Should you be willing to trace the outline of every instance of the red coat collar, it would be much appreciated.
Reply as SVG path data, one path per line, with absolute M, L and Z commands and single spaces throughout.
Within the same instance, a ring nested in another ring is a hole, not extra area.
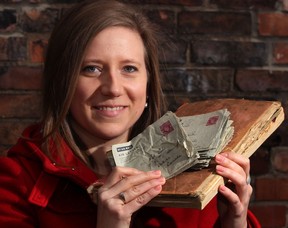
M 66 143 L 62 139 L 63 154 L 65 158 L 65 165 L 57 162 L 52 161 L 41 149 L 40 145 L 41 141 L 39 139 L 40 134 L 41 130 L 40 125 L 32 125 L 24 130 L 22 137 L 18 141 L 16 145 L 8 152 L 9 156 L 21 156 L 25 157 L 29 159 L 38 160 L 42 163 L 44 172 L 61 177 L 65 177 L 70 179 L 78 184 L 83 187 L 86 188 L 92 183 L 98 179 L 95 173 L 79 158 L 73 153 Z M 35 140 L 29 140 L 31 139 L 37 139 Z M 56 158 L 55 160 L 61 160 Z

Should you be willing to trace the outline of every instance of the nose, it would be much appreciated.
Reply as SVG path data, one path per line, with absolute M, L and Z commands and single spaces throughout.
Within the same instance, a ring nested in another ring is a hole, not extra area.
M 123 89 L 121 81 L 121 75 L 119 74 L 115 71 L 109 71 L 104 73 L 101 78 L 101 93 L 106 96 L 115 97 L 117 97 L 121 95 L 123 91 Z

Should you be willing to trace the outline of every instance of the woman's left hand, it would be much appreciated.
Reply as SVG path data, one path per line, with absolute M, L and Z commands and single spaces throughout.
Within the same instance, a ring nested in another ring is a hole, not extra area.
M 244 157 L 241 155 L 231 152 L 226 152 L 216 155 L 215 160 L 217 164 L 216 167 L 216 173 L 228 179 L 228 183 L 227 186 L 223 185 L 219 186 L 219 192 L 224 196 L 225 200 L 218 200 L 218 209 L 221 221 L 222 227 L 247 227 L 247 214 L 250 198 L 252 194 L 253 189 L 248 180 L 250 178 L 249 174 L 250 170 L 250 163 L 249 159 Z M 233 188 L 227 187 L 232 184 Z

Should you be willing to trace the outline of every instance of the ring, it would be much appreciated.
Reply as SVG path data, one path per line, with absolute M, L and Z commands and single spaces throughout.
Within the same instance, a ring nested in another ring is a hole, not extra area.
M 126 201 L 124 192 L 121 192 L 118 196 L 121 201 L 125 204 L 126 204 Z
M 250 175 L 248 175 L 246 181 L 247 185 L 250 185 L 251 181 L 251 179 Z

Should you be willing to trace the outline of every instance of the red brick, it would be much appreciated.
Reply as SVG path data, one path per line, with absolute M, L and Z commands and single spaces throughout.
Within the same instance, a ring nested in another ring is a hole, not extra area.
M 273 55 L 274 59 L 274 63 L 279 64 L 288 64 L 288 43 L 286 42 L 279 42 L 275 44 L 274 43 Z
M 5 118 L 36 118 L 40 116 L 40 98 L 38 94 L 16 94 L 18 95 L 12 94 L 1 94 L 0 97 L 0 117 Z
M 30 58 L 31 62 L 36 63 L 43 63 L 48 43 L 48 39 L 46 38 L 36 38 L 34 39 L 30 39 L 29 42 L 29 50 Z
M 0 144 L 2 144 L 2 152 L 3 152 L 10 146 L 15 144 L 23 131 L 26 127 L 35 122 L 36 121 L 29 120 L 31 121 L 17 121 L 7 120 L 5 121 L 0 121 Z
M 215 70 L 205 69 L 203 70 L 186 70 L 188 71 L 176 70 L 166 71 L 163 75 L 163 90 L 167 92 L 171 91 L 175 92 L 179 92 L 194 93 L 198 95 L 203 93 L 204 94 L 208 92 L 227 92 L 231 89 L 233 70 Z
M 35 90 L 39 90 L 41 86 L 42 69 L 38 67 L 17 66 L 19 67 L 9 67 L 11 68 L 4 67 L 0 68 L 0 89 L 9 90 L 7 89 Z
M 266 1 L 260 0 L 251 0 L 247 1 L 243 0 L 232 0 L 234 1 L 228 0 L 211 0 L 211 4 L 218 6 L 218 8 L 231 9 L 275 9 L 275 5 L 277 2 L 277 0 L 264 0 Z
M 175 5 L 192 6 L 201 6 L 203 4 L 204 0 L 180 0 L 174 1 L 176 0 L 128 0 L 126 1 L 130 3 L 145 4 L 164 4 Z
M 226 35 L 251 35 L 251 17 L 250 13 L 246 13 L 214 12 L 198 12 L 184 11 L 179 13 L 178 21 L 179 25 L 179 32 L 183 34 L 205 34 Z
M 284 123 L 282 123 L 286 126 L 284 127 L 288 127 L 288 99 L 285 97 L 284 97 L 280 100 L 279 98 L 279 101 L 281 101 L 281 104 L 284 110 L 285 118 Z
M 259 221 L 262 227 L 263 228 L 282 228 L 286 227 L 287 222 L 286 219 L 287 207 L 283 205 L 275 205 L 271 204 L 273 205 L 254 205 L 250 207 L 250 209 L 255 215 Z
M 288 178 L 284 178 L 270 177 L 271 178 L 266 177 L 264 178 L 256 178 L 255 181 L 255 186 L 254 190 L 255 194 L 255 199 L 258 200 L 272 200 L 277 201 L 284 200 L 288 200 L 288 190 L 287 192 L 288 186 Z
M 271 136 L 264 142 L 265 146 L 272 147 L 277 147 L 279 146 L 284 147 L 288 147 L 288 130 L 287 132 L 288 126 L 288 122 L 287 113 L 288 115 L 287 107 L 283 101 L 282 106 L 283 107 L 284 107 L 285 116 L 286 116 L 283 122 Z
M 0 60 L 5 61 L 5 60 L 9 60 L 8 55 L 8 40 L 9 39 L 5 38 L 0 37 Z
M 288 173 L 288 147 L 274 147 L 272 150 L 272 164 L 275 170 L 282 172 L 284 172 Z
M 0 11 L 0 32 L 11 32 L 15 31 L 16 27 L 16 10 L 5 9 L 2 11 Z
M 175 14 L 173 11 L 167 10 L 154 10 L 150 11 L 147 11 L 146 14 L 150 19 L 153 22 L 158 26 L 159 26 L 161 30 L 162 30 L 166 33 L 175 33 L 176 31 L 176 21 Z
M 6 47 L 3 49 L 6 51 L 5 55 L 7 59 L 3 59 L 1 60 L 19 61 L 23 61 L 27 60 L 27 39 L 24 37 L 9 37 L 5 43 Z
M 11 61 L 26 60 L 27 56 L 27 41 L 25 37 L 18 36 L 14 36 L 8 37 L 9 36 L 5 37 L 0 37 L 0 61 Z
M 261 92 L 274 91 L 280 92 L 281 91 L 288 91 L 288 72 L 284 71 L 274 71 L 270 73 L 269 71 L 263 70 L 248 70 L 242 69 L 237 72 L 236 76 L 235 81 L 237 85 L 241 90 L 242 91 L 250 92 L 255 91 Z
M 82 0 L 48 0 L 48 2 L 53 4 L 56 3 L 69 3 L 70 4 L 79 2 Z M 31 0 L 29 1 L 34 1 L 32 0 Z
M 174 44 L 170 46 L 169 42 L 168 44 L 168 48 L 167 45 L 166 47 L 167 43 L 163 44 L 162 43 L 163 52 L 164 53 L 160 53 L 160 61 L 166 64 L 182 64 L 186 63 L 186 53 L 188 45 L 185 41 L 186 40 L 178 40 L 172 43 Z M 163 54 L 163 57 L 162 55 Z
M 61 12 L 61 10 L 60 9 L 52 8 L 30 7 L 26 7 L 22 9 L 24 13 L 21 16 L 21 25 L 22 29 L 26 32 L 31 32 L 29 33 L 36 32 L 42 33 L 47 32 L 51 32 L 60 16 Z
M 282 0 L 283 9 L 286 11 L 288 11 L 288 0 Z
M 267 64 L 267 49 L 266 44 L 259 42 L 241 42 L 223 41 L 219 41 L 203 40 L 201 41 L 195 41 L 191 43 L 191 62 L 202 65 L 217 66 L 230 66 L 234 67 L 245 66 L 261 66 Z
M 168 95 L 166 96 L 164 97 L 166 97 L 168 106 L 168 110 L 175 111 L 182 105 L 186 103 L 192 102 L 197 100 L 198 97 L 198 99 L 202 99 L 198 96 L 197 98 L 193 97 L 194 98 L 189 97 L 188 95 L 184 96 L 176 95 L 178 96 Z
M 288 36 L 287 24 L 288 22 L 288 14 L 280 13 L 259 13 L 258 15 L 259 33 L 260 35 L 265 36 Z
M 250 158 L 250 171 L 252 175 L 263 175 L 269 173 L 270 169 L 270 156 L 269 152 L 266 148 L 260 147 Z
M 23 1 L 25 0 L 3 0 L 4 2 L 9 3 L 18 3 Z

